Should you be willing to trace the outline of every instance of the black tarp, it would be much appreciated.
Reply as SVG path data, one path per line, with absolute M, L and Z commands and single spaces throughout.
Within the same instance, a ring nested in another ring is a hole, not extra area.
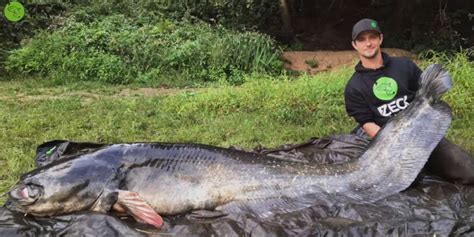
M 0 236 L 141 236 L 145 235 L 212 236 L 380 236 L 393 235 L 397 236 L 416 235 L 474 235 L 474 187 L 453 184 L 434 176 L 420 176 L 419 180 L 406 190 L 371 204 L 335 203 L 330 200 L 316 199 L 311 207 L 297 212 L 274 215 L 263 220 L 244 213 L 236 213 L 221 217 L 212 217 L 212 212 L 196 212 L 178 216 L 168 216 L 162 229 L 157 230 L 143 224 L 137 223 L 131 218 L 88 212 L 47 218 L 34 217 L 10 210 L 8 203 L 0 209 Z M 358 156 L 363 152 L 368 141 L 352 135 L 340 135 L 319 139 L 313 139 L 302 144 L 286 145 L 272 149 L 257 147 L 254 152 L 280 158 L 306 162 L 333 163 L 345 162 Z M 67 141 L 51 141 L 38 147 L 36 159 L 39 166 L 60 158 L 79 153 L 86 153 L 100 147 L 104 144 L 82 143 Z

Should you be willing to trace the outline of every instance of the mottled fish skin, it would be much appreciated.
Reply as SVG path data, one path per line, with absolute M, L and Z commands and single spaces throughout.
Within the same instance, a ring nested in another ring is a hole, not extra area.
M 261 200 L 289 199 L 310 194 L 327 195 L 336 198 L 349 198 L 356 201 L 367 202 L 375 201 L 406 189 L 413 181 L 426 162 L 431 152 L 447 131 L 451 120 L 450 108 L 439 100 L 440 95 L 451 87 L 449 75 L 439 66 L 431 66 L 422 75 L 423 82 L 422 87 L 411 106 L 391 120 L 379 133 L 362 156 L 347 163 L 327 165 L 288 161 L 252 153 L 199 144 L 140 143 L 111 145 L 88 154 L 61 160 L 33 171 L 23 176 L 18 189 L 23 190 L 31 185 L 43 188 L 42 195 L 30 197 L 38 199 L 32 204 L 20 206 L 27 212 L 35 215 L 52 215 L 87 209 L 107 211 L 117 198 L 113 190 L 125 190 L 136 192 L 160 214 L 178 214 L 197 209 L 212 209 L 236 202 L 249 202 Z M 9 195 L 15 200 L 15 191 Z

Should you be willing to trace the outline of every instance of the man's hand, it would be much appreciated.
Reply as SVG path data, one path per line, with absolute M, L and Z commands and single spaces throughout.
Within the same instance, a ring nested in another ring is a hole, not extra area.
M 368 122 L 370 123 L 365 123 L 362 127 L 365 131 L 369 137 L 374 138 L 377 133 L 379 132 L 380 128 L 381 127 L 372 122 Z

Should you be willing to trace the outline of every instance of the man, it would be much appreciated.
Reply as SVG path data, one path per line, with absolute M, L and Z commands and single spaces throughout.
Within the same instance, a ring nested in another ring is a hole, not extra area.
M 359 135 L 369 139 L 374 138 L 383 125 L 393 116 L 406 108 L 412 101 L 419 86 L 418 81 L 422 71 L 410 60 L 403 58 L 391 57 L 381 51 L 381 45 L 383 41 L 383 35 L 377 22 L 370 19 L 362 19 L 353 26 L 352 35 L 352 46 L 357 51 L 360 61 L 355 68 L 355 72 L 347 83 L 344 94 L 347 114 L 355 119 L 359 125 L 354 132 Z M 469 154 L 446 139 L 443 139 L 435 149 L 429 159 L 425 167 L 429 172 L 437 174 L 449 180 L 466 184 L 474 184 L 474 160 Z
M 368 19 L 363 19 L 354 25 L 352 36 L 352 45 L 359 55 L 360 61 L 356 66 L 356 71 L 348 83 L 345 90 L 345 98 L 346 108 L 348 115 L 354 117 L 361 127 L 357 132 L 360 134 L 367 134 L 370 138 L 374 137 L 383 125 L 387 122 L 389 118 L 406 108 L 413 99 L 418 87 L 418 79 L 421 74 L 421 70 L 410 60 L 403 58 L 398 58 L 392 57 L 382 52 L 380 47 L 383 41 L 383 35 L 376 21 Z

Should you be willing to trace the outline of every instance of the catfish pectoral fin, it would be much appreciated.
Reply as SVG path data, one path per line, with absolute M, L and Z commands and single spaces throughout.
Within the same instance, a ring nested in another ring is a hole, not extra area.
M 118 199 L 116 205 L 114 205 L 114 209 L 119 210 L 121 209 L 124 210 L 136 219 L 136 220 L 140 222 L 149 224 L 159 228 L 163 225 L 163 218 L 138 194 L 139 193 L 121 190 L 118 193 Z
M 111 210 L 111 209 L 117 201 L 118 199 L 118 192 L 109 189 L 105 189 L 99 196 L 93 205 L 90 210 L 98 212 L 106 213 Z

